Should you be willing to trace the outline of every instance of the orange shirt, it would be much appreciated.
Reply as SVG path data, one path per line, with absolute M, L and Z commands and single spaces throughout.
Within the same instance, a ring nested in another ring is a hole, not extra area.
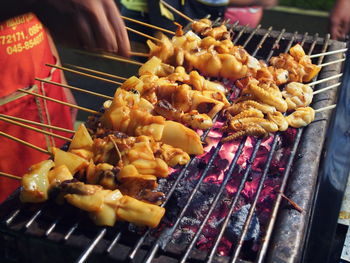
M 17 98 L 24 93 L 16 92 L 18 88 L 32 88 L 37 92 L 56 99 L 67 101 L 62 88 L 56 86 L 48 85 L 35 81 L 35 77 L 46 78 L 57 82 L 61 82 L 61 76 L 60 71 L 51 69 L 50 67 L 45 66 L 45 63 L 55 64 L 57 60 L 53 55 L 50 48 L 48 37 L 43 26 L 34 14 L 25 14 L 1 23 L 0 26 L 0 113 L 14 116 L 39 122 L 49 123 L 56 126 L 72 129 L 72 122 L 69 108 L 59 104 L 41 99 L 36 99 L 30 95 Z M 26 172 L 30 165 L 45 159 L 49 158 L 49 156 L 21 144 L 0 136 L 0 171 L 21 176 Z M 36 145 L 42 148 L 46 149 L 46 142 L 53 140 L 41 134 L 33 131 L 0 121 L 0 130 L 9 134 Z M 15 189 L 19 186 L 19 182 L 11 179 L 0 177 L 0 203 Z M 63 145 L 64 141 L 55 139 L 54 143 L 59 147 Z M 54 131 L 53 132 L 68 137 L 71 135 L 60 132 Z M 45 102 L 47 105 L 47 112 L 44 106 Z

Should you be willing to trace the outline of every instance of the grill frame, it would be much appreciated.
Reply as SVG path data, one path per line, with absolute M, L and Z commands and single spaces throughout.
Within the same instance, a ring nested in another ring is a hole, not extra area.
M 288 262 L 298 262 L 302 248 L 302 244 L 296 242 L 304 239 L 309 213 L 296 215 L 294 210 L 282 209 L 275 229 L 274 238 L 269 249 L 267 261 L 274 261 L 284 255 L 283 251 L 286 247 L 290 248 L 292 246 L 281 246 L 292 242 L 296 247 L 294 253 Z M 294 41 L 301 41 L 302 44 L 313 41 L 310 50 L 323 41 L 317 36 L 299 35 L 295 32 L 294 34 L 277 31 L 272 31 L 272 28 L 268 29 L 251 29 L 237 26 L 238 34 L 235 39 L 235 42 L 247 32 L 248 36 L 243 45 L 248 45 L 255 35 L 259 35 L 263 36 L 260 43 L 256 45 L 256 50 L 251 54 L 255 56 L 260 49 L 259 46 L 263 44 L 265 40 L 264 37 L 269 35 L 277 39 L 290 38 L 288 50 Z M 294 165 L 294 171 L 288 186 L 289 192 L 286 194 L 293 199 L 307 211 L 311 204 L 313 192 L 307 191 L 302 195 L 296 195 L 292 192 L 293 188 L 301 185 L 297 183 L 303 178 L 303 171 L 305 171 L 305 162 L 298 160 L 293 163 L 293 159 L 297 153 L 295 150 L 290 158 L 288 174 L 292 164 Z M 148 253 L 145 262 L 165 262 L 163 260 L 167 260 L 166 262 L 172 262 L 171 258 L 165 256 L 161 256 L 156 259 L 152 260 L 160 246 L 160 242 L 154 244 L 149 251 L 145 251 L 142 247 L 143 242 L 146 240 L 146 236 L 142 236 L 136 244 L 136 246 L 128 252 L 128 257 L 138 262 Z M 107 234 L 106 228 L 96 228 L 98 232 L 80 256 L 77 262 L 84 262 L 95 249 L 99 250 L 98 246 Z M 313 103 L 314 108 L 320 108 L 334 103 L 336 98 L 336 90 L 334 89 L 315 96 L 319 102 Z M 322 112 L 322 116 L 327 120 L 318 122 L 318 125 L 312 124 L 305 130 L 305 136 L 311 134 L 325 133 L 331 112 Z M 322 137 L 316 146 L 308 140 L 303 140 L 299 148 L 298 152 L 309 152 L 311 148 L 313 152 L 317 152 L 315 162 L 319 162 L 320 155 L 323 144 L 324 136 L 320 136 Z M 29 229 L 45 209 L 49 205 L 43 204 L 29 219 L 22 228 L 25 231 Z M 118 242 L 123 235 L 123 232 L 117 232 L 112 239 L 110 243 L 106 248 L 107 253 L 111 253 L 121 246 Z M 285 235 L 285 231 L 289 231 L 288 224 L 293 222 L 292 226 L 297 228 L 299 233 L 303 233 L 300 237 L 296 238 L 290 235 Z M 63 239 L 67 242 L 80 224 L 77 220 L 67 232 Z M 5 225 L 10 225 L 16 218 L 20 211 L 20 207 L 7 217 Z M 47 238 L 50 235 L 61 219 L 55 219 L 44 233 Z M 312 178 L 309 185 L 314 185 L 317 177 L 317 170 L 318 166 L 314 165 L 310 171 Z M 331 41 L 327 38 L 326 42 L 330 44 L 333 49 L 340 49 L 343 43 Z M 227 262 L 229 258 L 223 257 L 216 257 L 213 251 L 211 259 L 215 259 L 215 262 Z M 263 246 L 259 262 L 263 260 L 268 248 L 267 246 Z M 295 216 L 299 216 L 301 223 L 297 227 L 294 221 Z M 331 82 L 327 82 L 318 86 L 318 88 L 332 84 Z M 274 50 L 272 48 L 267 56 L 269 57 L 273 55 Z M 298 137 L 300 140 L 303 129 L 299 129 Z M 251 164 L 246 172 L 245 177 L 249 175 Z M 180 181 L 181 177 L 180 175 L 173 185 Z M 284 185 L 287 183 L 288 176 L 285 176 Z M 271 161 L 273 154 L 270 154 L 269 161 Z M 336 56 L 330 56 L 326 59 L 334 58 Z M 168 194 L 166 203 L 171 196 Z M 266 167 L 265 176 L 269 170 Z M 201 253 L 196 253 L 200 259 Z M 255 147 L 255 154 L 259 147 Z M 321 99 L 328 98 L 327 102 Z M 279 195 L 279 203 L 281 200 L 281 195 Z M 319 79 L 323 78 L 322 72 Z M 308 202 L 301 202 L 305 199 Z M 295 149 L 298 148 L 296 142 Z M 237 259 L 232 257 L 232 261 Z M 217 153 L 220 147 L 217 147 Z M 150 233 L 147 230 L 146 235 Z M 323 46 L 327 49 L 327 45 Z M 182 172 L 185 173 L 185 168 Z M 269 235 L 272 235 L 270 230 Z M 252 156 L 254 159 L 254 152 Z M 321 62 L 322 56 L 319 61 Z

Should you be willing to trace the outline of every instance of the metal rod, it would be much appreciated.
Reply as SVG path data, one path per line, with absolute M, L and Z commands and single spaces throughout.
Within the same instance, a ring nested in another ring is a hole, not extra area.
M 266 61 L 270 61 L 269 60 L 272 56 L 275 51 L 275 47 L 278 47 L 278 45 L 284 34 L 286 30 L 286 29 L 283 28 L 282 30 L 276 39 L 267 57 Z
M 140 25 L 144 25 L 144 26 L 159 30 L 160 31 L 174 35 L 175 35 L 175 32 L 168 30 L 164 28 L 159 27 L 151 24 L 147 23 L 134 19 L 124 16 L 121 16 L 123 19 L 129 21 L 140 24 Z
M 93 241 L 84 251 L 81 255 L 76 262 L 78 263 L 82 263 L 85 262 L 88 257 L 91 253 L 95 247 L 104 236 L 106 233 L 107 229 L 105 228 L 103 228 L 97 235 Z
M 237 45 L 236 44 L 243 34 L 245 32 L 249 26 L 248 24 L 244 26 L 239 32 L 237 36 L 233 41 L 233 45 Z
M 308 35 L 308 32 L 305 32 L 303 36 L 303 38 L 300 44 L 302 46 L 303 46 L 305 42 Z
M 50 152 L 35 145 L 27 142 L 16 137 L 10 135 L 1 131 L 0 132 L 0 136 L 6 137 L 7 138 L 13 140 L 22 144 L 38 151 L 46 154 L 51 155 L 51 153 Z
M 17 176 L 3 172 L 0 171 L 0 176 L 10 178 L 10 179 L 21 180 L 21 177 L 19 176 Z
M 194 162 L 195 158 L 191 158 L 190 162 L 189 162 L 182 168 L 180 173 L 177 177 L 174 183 L 171 187 L 166 196 L 166 198 L 161 207 L 164 207 L 170 199 L 172 195 L 176 189 L 177 186 L 183 178 L 188 170 L 188 169 L 192 164 Z M 133 260 L 145 239 L 150 233 L 151 231 L 149 228 L 140 238 L 129 255 L 129 259 Z M 204 141 L 205 139 L 208 135 L 211 129 L 209 129 L 205 131 L 201 137 L 201 141 Z M 213 120 L 214 123 L 217 119 L 219 115 L 216 115 Z
M 220 229 L 219 235 L 217 237 L 211 252 L 208 258 L 208 262 L 212 262 L 221 239 L 223 235 L 226 230 L 228 224 L 235 207 L 239 197 L 241 193 L 244 188 L 246 181 L 251 170 L 251 166 L 253 165 L 254 160 L 262 141 L 263 140 L 259 139 L 254 147 L 253 152 L 249 160 L 248 165 L 245 172 L 235 196 L 230 206 L 228 214 L 227 214 L 223 223 Z M 285 50 L 286 53 L 291 47 L 293 43 L 297 36 L 297 32 L 295 32 L 288 44 Z M 231 262 L 233 262 L 237 260 L 236 255 L 240 254 L 239 253 L 240 248 L 241 247 L 237 246 L 234 250 L 233 257 Z
M 63 105 L 67 106 L 81 110 L 94 114 L 98 115 L 102 115 L 102 113 L 94 110 L 83 107 L 69 103 L 65 102 L 55 99 L 45 96 L 42 95 L 34 92 L 28 91 L 24 89 L 18 89 L 18 91 L 32 95 L 38 97 L 51 101 L 59 103 Z
M 44 208 L 45 207 L 43 207 L 39 209 L 27 222 L 24 226 L 24 229 L 27 229 L 32 225 L 36 218 L 40 217 L 39 216 L 42 212 Z M 47 205 L 46 203 L 45 206 Z
M 257 53 L 262 46 L 265 41 L 270 34 L 273 28 L 274 27 L 269 27 L 267 31 L 264 35 L 260 41 L 257 45 L 253 53 L 252 52 L 252 56 L 256 56 Z
M 16 209 L 5 221 L 5 223 L 7 226 L 11 224 L 14 219 L 16 218 L 19 213 L 20 213 L 21 209 Z
M 246 141 L 247 140 L 243 139 L 240 144 L 235 154 L 235 156 L 233 160 L 232 160 L 229 168 L 222 183 L 221 184 L 218 192 L 215 197 L 215 198 L 210 207 L 205 217 L 196 233 L 183 256 L 180 262 L 182 263 L 186 262 L 187 258 L 189 257 L 190 253 L 194 246 L 210 216 L 211 214 L 214 210 L 221 196 L 224 191 L 227 184 L 229 180 L 230 179 L 234 169 L 241 154 Z M 255 56 L 260 47 L 265 41 L 269 35 L 272 29 L 272 27 L 270 27 L 266 33 L 264 35 L 261 40 L 258 44 L 255 50 L 251 55 Z
M 74 68 L 81 70 L 82 70 L 96 74 L 99 74 L 108 77 L 122 80 L 124 81 L 128 79 L 128 78 L 123 77 L 116 75 L 110 74 L 105 72 L 99 71 L 84 67 L 71 64 L 64 64 L 64 66 L 66 66 Z
M 36 80 L 47 83 L 59 86 L 73 90 L 88 94 L 99 97 L 106 99 L 113 100 L 113 97 L 106 95 L 90 91 L 76 87 L 51 81 L 43 79 L 37 78 L 35 78 Z
M 19 126 L 24 128 L 38 132 L 44 134 L 61 139 L 67 141 L 71 142 L 73 140 L 67 137 L 63 136 L 50 132 L 33 127 L 10 119 L 5 118 L 0 116 L 0 120 L 6 122 Z
M 344 49 L 340 49 L 326 52 L 318 53 L 319 54 L 314 54 L 310 55 L 310 58 L 315 58 L 317 57 L 330 55 L 335 54 L 346 52 L 349 49 L 345 48 L 342 48 Z
M 161 3 L 167 7 L 169 9 L 180 16 L 192 23 L 196 21 L 194 20 L 181 12 L 176 9 L 164 1 L 162 0 L 159 2 Z
M 115 237 L 111 243 L 108 247 L 106 251 L 108 252 L 106 253 L 110 253 L 113 248 L 117 242 L 118 242 L 121 237 L 121 232 L 118 232 L 118 233 Z
M 170 225 L 172 226 L 163 231 L 153 246 L 149 251 L 148 255 L 146 257 L 144 262 L 147 263 L 151 263 L 161 243 L 162 245 L 163 243 L 163 247 L 169 242 L 171 237 L 181 221 L 182 218 L 190 205 L 202 182 L 207 175 L 213 163 L 221 148 L 222 144 L 220 141 L 219 144 L 215 147 L 215 151 L 214 152 L 210 158 L 205 168 L 200 177 L 196 183 L 195 187 L 192 190 L 190 195 L 187 200 L 185 205 L 182 209 L 180 213 L 177 217 L 177 219 L 174 224 Z
M 266 255 L 269 243 L 276 220 L 278 211 L 282 200 L 282 193 L 284 193 L 290 173 L 295 155 L 296 155 L 297 149 L 300 142 L 302 133 L 304 129 L 303 127 L 298 129 L 295 139 L 285 170 L 280 188 L 270 218 L 265 234 L 263 238 L 264 241 L 258 255 L 256 262 L 261 263 L 263 262 Z M 316 34 L 312 45 L 309 51 L 309 55 L 311 53 L 314 47 L 317 40 L 316 36 L 319 36 Z M 324 44 L 322 52 L 326 50 L 328 45 L 329 35 L 328 35 L 327 39 Z M 318 63 L 321 63 L 323 57 L 320 57 Z
M 243 46 L 244 49 L 248 43 L 259 29 L 260 29 L 261 25 L 260 23 L 251 33 L 242 46 Z
M 314 80 L 313 82 L 306 84 L 310 86 L 315 85 L 331 80 L 338 78 L 340 78 L 343 74 L 344 73 L 341 73 L 325 78 L 315 81 Z
M 234 250 L 235 252 L 232 257 L 231 262 L 235 262 L 238 258 L 243 244 L 244 239 L 248 231 L 250 224 L 251 221 L 253 217 L 256 206 L 258 202 L 258 199 L 262 190 L 263 190 L 264 185 L 263 181 L 264 182 L 267 176 L 274 154 L 277 145 L 279 134 L 280 133 L 277 133 L 273 140 L 272 144 L 263 172 L 262 176 L 261 176 L 257 191 L 256 191 L 254 199 L 249 209 L 249 212 L 245 220 L 245 224 L 244 225 L 236 246 Z
M 53 130 L 56 130 L 69 133 L 73 133 L 74 135 L 75 131 L 73 130 L 67 129 L 59 127 L 46 124 L 29 120 L 12 116 L 3 114 L 0 114 L 0 117 L 4 117 L 5 118 L 14 120 L 26 123 L 35 125 L 40 126 L 47 128 L 49 128 Z
M 313 95 L 315 95 L 323 92 L 333 88 L 336 87 L 340 86 L 342 84 L 340 83 L 340 82 L 327 87 L 321 89 L 313 92 Z
M 79 75 L 92 78 L 103 81 L 114 84 L 120 85 L 123 83 L 112 80 L 104 78 L 90 74 L 75 70 L 60 66 L 51 64 L 48 64 L 47 62 L 46 66 L 48 66 L 59 69 L 69 72 Z M 69 85 L 60 84 L 63 86 L 67 86 Z
M 219 191 L 216 195 L 216 196 L 211 205 L 206 215 L 192 240 L 187 249 L 180 262 L 182 263 L 186 261 L 198 238 L 199 238 L 202 231 L 210 216 L 214 210 L 216 206 L 219 201 L 222 194 L 226 188 L 226 186 L 236 166 L 238 160 L 241 154 L 246 141 L 246 139 L 242 140 L 236 152 L 235 153 L 234 159 L 232 161 L 223 181 L 220 186 Z
M 323 107 L 319 109 L 315 110 L 315 113 L 320 113 L 320 112 L 336 108 L 336 104 L 334 104 L 332 105 Z
M 343 59 L 340 59 L 333 61 L 321 64 L 318 66 L 322 67 L 331 65 L 342 62 L 346 60 L 346 58 L 341 58 Z

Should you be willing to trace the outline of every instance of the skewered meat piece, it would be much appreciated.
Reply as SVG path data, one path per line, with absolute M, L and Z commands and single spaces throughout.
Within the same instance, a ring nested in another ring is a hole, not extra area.
M 193 54 L 187 53 L 186 52 L 185 57 L 191 67 L 195 68 L 202 74 L 209 77 L 226 78 L 233 80 L 236 80 L 245 77 L 248 73 L 248 67 L 240 62 L 234 55 L 228 54 L 219 54 L 214 51 L 204 51 Z
M 282 113 L 287 111 L 288 107 L 287 103 L 286 102 L 282 97 L 283 96 L 279 95 L 276 96 L 276 92 L 271 92 L 271 88 L 270 90 L 266 90 L 263 88 L 252 82 L 250 82 L 248 88 L 252 95 L 262 102 L 272 106 Z
M 139 225 L 145 225 L 151 227 L 156 227 L 159 223 L 165 212 L 164 208 L 151 204 L 146 203 L 133 198 L 126 195 L 122 195 L 119 190 L 104 190 L 101 186 L 83 184 L 82 182 L 71 183 L 66 183 L 70 186 L 64 188 L 65 193 L 65 198 L 70 204 L 90 213 L 90 215 L 96 224 L 101 225 L 113 226 L 117 220 L 124 220 Z M 73 192 L 76 192 L 74 188 L 86 189 L 86 191 L 79 190 L 79 194 Z
M 210 29 L 212 25 L 212 21 L 210 19 L 204 18 L 193 22 L 191 25 L 191 28 L 195 31 L 193 32 L 199 33 L 205 30 Z
M 222 139 L 222 142 L 226 142 L 234 140 L 241 138 L 245 136 L 252 136 L 259 137 L 263 138 L 268 136 L 268 132 L 260 126 L 259 125 L 251 124 L 251 125 L 244 128 L 244 130 L 239 131 L 232 134 Z
M 140 67 L 138 72 L 139 76 L 145 75 L 149 74 L 158 76 L 160 77 L 167 76 L 172 73 L 174 72 L 174 67 L 168 64 L 161 62 L 163 61 L 156 56 L 151 56 L 153 57 L 146 62 Z
M 293 81 L 296 82 L 302 82 L 306 83 L 310 81 L 317 75 L 321 68 L 319 66 L 312 64 L 310 57 L 306 55 L 302 47 L 298 44 L 294 46 L 289 50 L 289 54 L 281 54 L 277 57 L 272 57 L 269 62 L 273 66 L 276 68 L 280 68 L 288 70 L 289 74 L 289 82 Z
M 294 110 L 299 107 L 307 107 L 312 102 L 313 96 L 313 91 L 311 87 L 297 82 L 290 82 L 285 88 L 283 92 L 282 90 L 282 94 L 286 101 L 288 105 L 288 110 Z
M 197 21 L 194 21 L 191 26 L 194 32 L 202 36 L 210 36 L 216 39 L 222 39 L 229 38 L 229 32 L 227 31 L 227 27 L 223 24 L 217 27 L 212 27 L 212 22 L 208 19 L 204 18 Z
M 277 124 L 279 132 L 280 131 L 284 131 L 288 129 L 288 123 L 285 117 L 281 112 L 275 111 L 277 112 L 271 113 L 267 113 L 267 119 Z
M 292 113 L 286 117 L 286 119 L 288 123 L 291 127 L 298 128 L 305 126 L 306 126 L 312 122 L 314 120 L 315 116 L 315 111 L 310 107 L 301 107 L 299 108 L 298 108 Z
M 23 176 L 21 181 L 22 189 L 20 193 L 20 201 L 25 202 L 37 203 L 46 201 L 48 198 L 48 190 L 50 186 L 48 176 L 50 169 L 54 167 L 54 162 L 51 160 L 47 160 L 36 164 L 30 167 L 29 172 Z
M 200 114 L 197 110 L 193 110 L 187 113 L 184 113 L 177 110 L 166 100 L 159 100 L 155 106 L 155 111 L 160 115 L 164 117 L 169 120 L 172 120 L 180 122 L 189 126 L 194 129 L 207 129 L 213 126 L 212 119 L 206 114 Z
M 253 117 L 246 117 L 248 118 L 235 119 L 230 121 L 228 127 L 228 129 L 234 131 L 238 131 L 243 130 L 249 126 L 253 125 L 256 126 L 256 125 L 262 127 L 265 131 L 270 132 L 274 132 L 278 131 L 278 127 L 274 122 L 267 120 L 263 118 Z
M 253 108 L 249 108 L 249 109 L 241 111 L 241 112 L 236 115 L 232 116 L 229 112 L 227 115 L 228 115 L 227 117 L 230 121 L 239 119 L 244 118 L 252 117 L 263 118 L 264 116 L 263 112 L 257 109 Z
M 276 108 L 275 107 L 252 100 L 248 100 L 244 101 L 232 104 L 232 105 L 225 110 L 233 115 L 235 115 L 245 110 L 248 110 L 253 108 L 259 110 L 265 114 L 270 113 L 276 112 Z

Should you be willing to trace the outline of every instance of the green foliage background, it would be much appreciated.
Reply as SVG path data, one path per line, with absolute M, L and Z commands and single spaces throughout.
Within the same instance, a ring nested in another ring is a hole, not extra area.
M 280 0 L 278 5 L 296 7 L 301 8 L 319 10 L 328 11 L 332 8 L 334 1 L 335 0 L 309 0 L 305 1 L 301 0 Z

